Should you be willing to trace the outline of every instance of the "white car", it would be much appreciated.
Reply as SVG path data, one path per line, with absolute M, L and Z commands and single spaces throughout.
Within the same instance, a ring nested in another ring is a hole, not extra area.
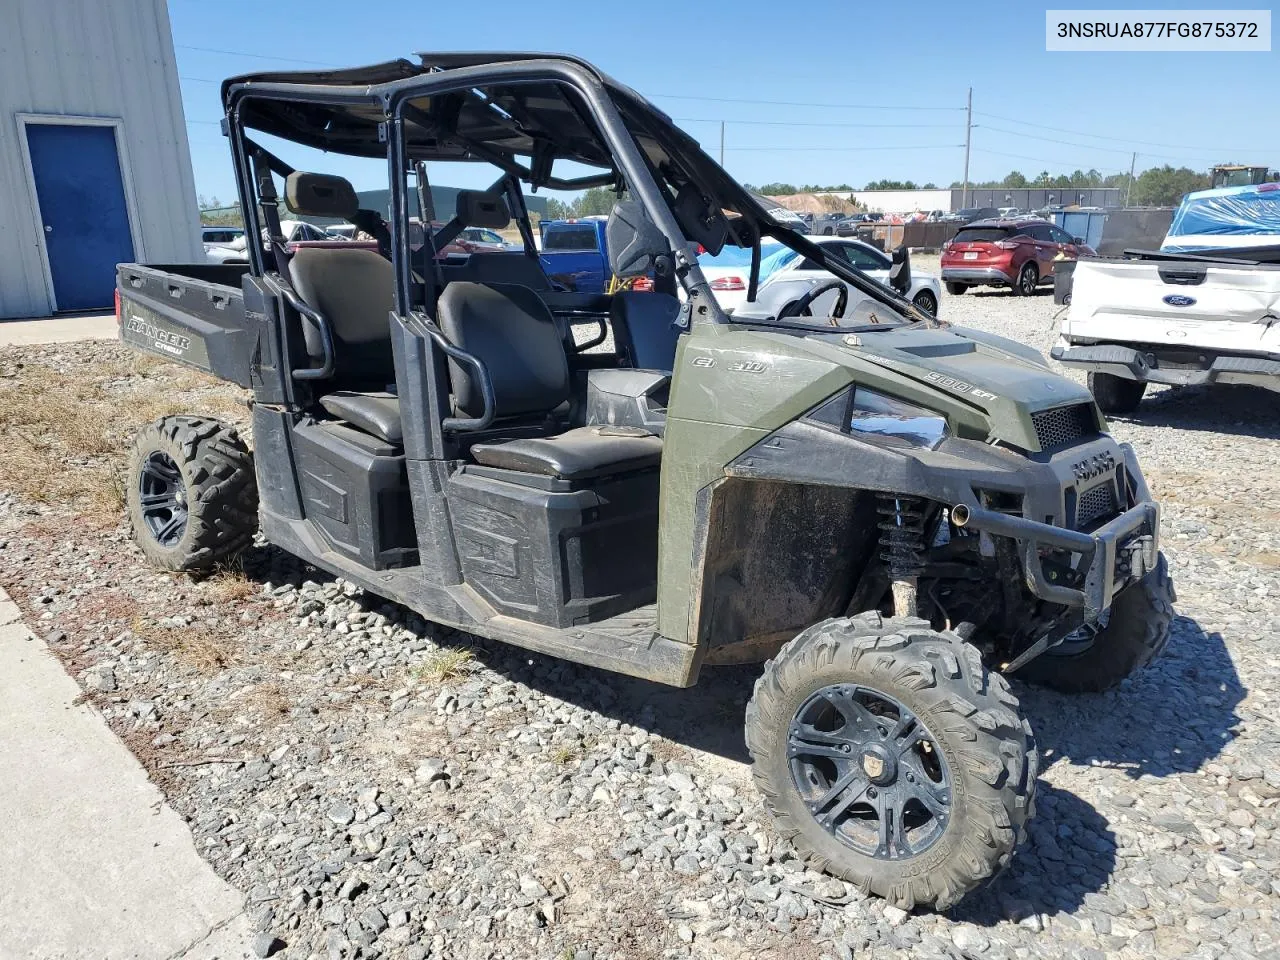
M 769 302 L 769 288 L 807 281 L 811 286 L 835 278 L 826 269 L 780 243 L 766 239 L 761 250 L 760 286 L 757 302 Z M 698 259 L 703 272 L 723 309 L 729 313 L 745 304 L 750 270 L 751 250 L 727 245 L 715 258 L 703 252 Z M 842 257 L 868 277 L 887 286 L 891 264 L 890 257 L 869 244 L 849 238 L 830 236 L 810 236 L 809 240 Z M 937 276 L 913 271 L 906 297 L 931 315 L 937 315 L 941 289 Z M 814 304 L 814 316 L 834 304 L 837 294 L 833 291 L 819 297 Z M 846 314 L 865 296 L 847 283 L 851 295 Z
M 206 260 L 215 263 L 248 263 L 247 244 L 245 235 L 242 230 L 239 236 L 225 244 L 205 244 Z M 307 222 L 293 219 L 287 219 L 280 222 L 281 232 L 286 241 L 319 241 L 336 239 L 325 231 Z

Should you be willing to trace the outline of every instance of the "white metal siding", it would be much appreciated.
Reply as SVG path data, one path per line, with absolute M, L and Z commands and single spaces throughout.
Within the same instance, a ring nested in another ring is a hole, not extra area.
M 51 310 L 40 249 L 41 237 L 21 148 L 19 113 L 121 118 L 124 149 L 120 162 L 130 164 L 138 235 L 134 239 L 136 257 L 154 262 L 200 261 L 204 257 L 186 127 L 165 0 L 1 0 L 0 5 L 0 318 L 45 315 Z

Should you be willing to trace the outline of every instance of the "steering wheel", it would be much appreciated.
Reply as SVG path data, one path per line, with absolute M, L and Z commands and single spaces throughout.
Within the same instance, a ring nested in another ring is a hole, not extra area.
M 814 301 L 823 294 L 832 290 L 838 291 L 838 295 L 830 316 L 834 318 L 843 318 L 849 298 L 848 288 L 841 280 L 831 280 L 819 284 L 797 299 L 788 303 L 778 314 L 778 320 L 802 316 L 812 316 L 810 309 Z

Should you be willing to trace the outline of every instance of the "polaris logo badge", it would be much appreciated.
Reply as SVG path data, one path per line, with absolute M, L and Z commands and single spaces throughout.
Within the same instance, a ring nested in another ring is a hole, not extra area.
M 1163 302 L 1168 305 L 1176 307 L 1187 307 L 1195 305 L 1197 301 L 1194 297 L 1173 294 L 1163 297 Z
M 1102 453 L 1076 463 L 1072 466 L 1073 473 L 1077 481 L 1080 482 L 1100 476 L 1113 470 L 1115 466 L 1115 461 L 1112 453 Z

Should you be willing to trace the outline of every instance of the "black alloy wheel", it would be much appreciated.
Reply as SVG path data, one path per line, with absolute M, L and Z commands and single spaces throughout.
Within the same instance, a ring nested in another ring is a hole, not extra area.
M 836 839 L 862 854 L 882 861 L 917 856 L 931 847 L 944 834 L 951 810 L 951 785 L 938 743 L 919 718 L 895 698 L 870 688 L 852 684 L 835 684 L 818 689 L 800 707 L 790 726 L 787 747 L 793 783 L 818 824 Z
M 141 513 L 146 529 L 158 544 L 164 547 L 172 547 L 181 541 L 186 529 L 189 513 L 187 492 L 179 465 L 164 451 L 154 451 L 146 457 L 139 472 L 138 489 Z

